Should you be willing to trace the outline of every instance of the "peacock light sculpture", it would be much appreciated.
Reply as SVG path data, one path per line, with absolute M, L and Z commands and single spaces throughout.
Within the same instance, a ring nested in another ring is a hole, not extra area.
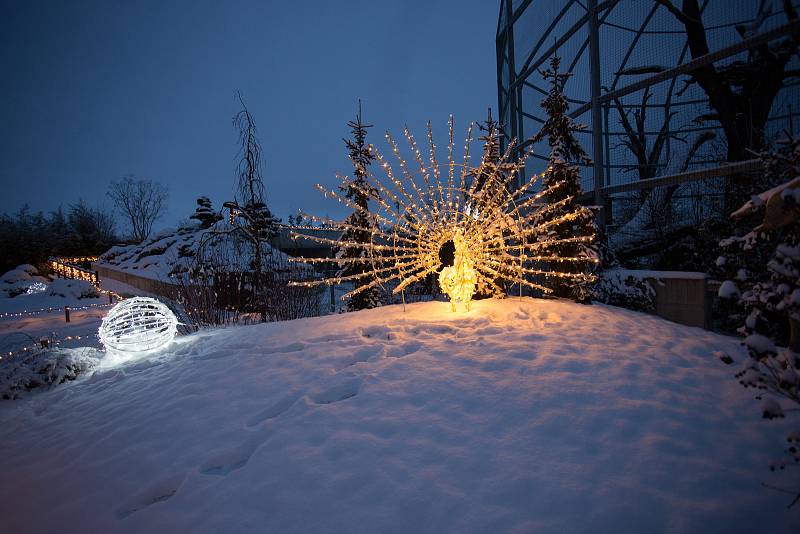
M 452 115 L 449 120 L 449 140 L 446 163 L 440 164 L 430 122 L 427 129 L 429 151 L 427 160 L 423 158 L 414 136 L 405 127 L 404 134 L 419 170 L 413 173 L 393 137 L 387 132 L 386 138 L 399 164 L 400 177 L 374 146 L 369 146 L 385 176 L 381 179 L 368 171 L 363 190 L 376 209 L 368 211 L 336 192 L 316 184 L 323 194 L 367 215 L 369 227 L 356 227 L 304 214 L 307 219 L 345 230 L 365 231 L 371 236 L 367 244 L 296 233 L 292 237 L 309 239 L 339 248 L 363 247 L 366 252 L 355 258 L 291 258 L 296 262 L 315 263 L 333 262 L 343 266 L 356 261 L 368 267 L 358 274 L 346 276 L 336 275 L 321 279 L 292 281 L 292 285 L 306 286 L 339 284 L 365 277 L 372 280 L 344 295 L 343 300 L 371 287 L 389 285 L 394 295 L 437 272 L 441 289 L 448 295 L 454 312 L 459 302 L 468 310 L 474 294 L 504 296 L 512 284 L 549 293 L 547 281 L 555 277 L 577 280 L 593 280 L 588 267 L 598 259 L 588 254 L 565 257 L 553 253 L 552 248 L 568 243 L 591 243 L 594 235 L 577 235 L 567 238 L 553 238 L 551 229 L 586 216 L 587 208 L 579 206 L 573 211 L 563 212 L 571 197 L 549 202 L 563 182 L 544 186 L 540 181 L 543 175 L 534 175 L 519 187 L 512 187 L 531 153 L 530 149 L 515 160 L 510 159 L 516 143 L 512 140 L 503 155 L 499 155 L 499 132 L 491 127 L 484 139 L 483 155 L 477 166 L 470 166 L 470 152 L 474 123 L 469 125 L 462 162 L 454 160 L 454 123 Z M 348 177 L 337 175 L 342 182 L 342 189 L 359 185 Z

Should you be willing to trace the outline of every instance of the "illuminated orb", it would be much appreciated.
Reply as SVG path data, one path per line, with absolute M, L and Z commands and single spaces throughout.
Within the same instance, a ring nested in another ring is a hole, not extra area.
M 137 353 L 160 348 L 171 342 L 176 334 L 178 321 L 172 311 L 165 305 L 156 299 L 144 297 L 136 297 L 124 300 L 112 308 L 104 318 L 99 329 L 99 338 L 106 350 L 118 353 Z

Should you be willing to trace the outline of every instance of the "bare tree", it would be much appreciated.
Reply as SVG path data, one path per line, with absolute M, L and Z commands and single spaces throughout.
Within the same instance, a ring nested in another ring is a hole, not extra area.
M 166 187 L 159 183 L 148 180 L 137 179 L 131 175 L 127 175 L 118 181 L 112 182 L 109 187 L 108 195 L 130 224 L 132 229 L 132 236 L 135 241 L 140 242 L 148 238 L 152 230 L 153 225 L 164 213 L 168 196 L 168 191 Z
M 688 83 L 700 86 L 707 96 L 709 107 L 715 112 L 710 116 L 721 124 L 727 142 L 727 161 L 740 161 L 752 157 L 753 151 L 760 151 L 766 146 L 765 127 L 774 101 L 786 78 L 797 76 L 797 71 L 788 68 L 791 59 L 798 51 L 800 44 L 800 32 L 794 31 L 790 36 L 772 44 L 763 44 L 748 50 L 746 59 L 734 61 L 721 66 L 705 65 L 692 72 Z M 684 0 L 680 9 L 669 0 L 654 0 L 666 8 L 684 26 L 690 52 L 694 60 L 709 53 L 710 49 L 705 27 L 702 18 L 702 9 L 697 0 Z M 748 25 L 737 25 L 736 30 L 742 39 L 754 36 L 771 13 L 762 1 L 753 23 Z M 798 21 L 799 14 L 790 0 L 782 0 L 783 10 L 788 22 Z M 732 198 L 733 205 L 738 205 L 740 199 Z
M 262 322 L 267 322 L 269 314 L 269 304 L 267 298 L 266 289 L 270 282 L 269 259 L 272 250 L 269 241 L 276 235 L 279 219 L 273 216 L 265 203 L 261 158 L 262 152 L 254 121 L 241 96 L 237 92 L 237 97 L 242 108 L 234 117 L 233 124 L 239 131 L 240 150 L 237 171 L 237 195 L 234 201 L 222 204 L 236 215 L 232 219 L 233 230 L 240 232 L 252 246 L 251 264 L 249 269 L 252 273 L 250 284 L 253 304 L 259 308 Z

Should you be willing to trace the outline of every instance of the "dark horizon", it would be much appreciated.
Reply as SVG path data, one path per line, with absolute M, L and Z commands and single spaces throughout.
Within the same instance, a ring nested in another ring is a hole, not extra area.
M 5 70 L 0 176 L 8 191 L 0 201 L 0 213 L 13 214 L 27 202 L 32 211 L 49 211 L 83 200 L 93 206 L 113 207 L 106 195 L 108 183 L 129 174 L 166 184 L 170 191 L 168 211 L 156 228 L 172 226 L 193 213 L 197 196 L 209 196 L 217 209 L 233 195 L 238 135 L 230 121 L 239 108 L 235 95 L 240 90 L 257 123 L 264 153 L 264 177 L 269 207 L 284 220 L 299 209 L 336 218 L 347 213 L 313 189 L 314 183 L 336 184 L 335 172 L 352 172 L 342 138 L 350 135 L 346 123 L 354 117 L 361 98 L 365 123 L 373 124 L 368 141 L 387 151 L 383 135 L 387 129 L 400 138 L 405 124 L 420 138 L 430 119 L 440 147 L 446 142 L 448 114 L 456 116 L 456 138 L 462 137 L 469 121 L 484 119 L 487 107 L 497 108 L 495 41 L 498 6 L 493 2 L 451 2 L 435 6 L 419 0 L 377 5 L 356 1 L 336 5 L 294 6 L 282 3 L 266 5 L 248 0 L 236 4 L 143 2 L 112 6 L 98 1 L 68 4 L 37 2 L 13 5 L 0 25 L 0 52 Z

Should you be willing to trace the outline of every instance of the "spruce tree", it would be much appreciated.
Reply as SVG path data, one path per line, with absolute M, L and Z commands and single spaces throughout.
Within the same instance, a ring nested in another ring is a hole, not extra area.
M 544 182 L 546 186 L 562 183 L 547 199 L 550 204 L 564 202 L 550 212 L 553 218 L 577 211 L 577 217 L 553 226 L 548 238 L 561 240 L 575 238 L 579 236 L 594 236 L 596 231 L 591 210 L 578 204 L 578 199 L 583 193 L 580 183 L 580 163 L 589 164 L 590 160 L 573 133 L 586 128 L 574 122 L 567 114 L 569 105 L 564 93 L 564 86 L 572 73 L 559 72 L 560 58 L 555 54 L 551 59 L 549 69 L 540 71 L 544 79 L 550 83 L 550 91 L 541 103 L 548 117 L 541 129 L 531 140 L 534 144 L 546 138 L 550 147 L 549 163 L 545 173 Z M 592 296 L 592 279 L 566 278 L 552 281 L 553 296 L 569 298 L 577 302 L 588 303 Z M 597 251 L 590 242 L 568 242 L 551 245 L 549 250 L 552 254 L 564 257 L 580 257 L 597 258 Z M 558 270 L 566 272 L 578 272 L 587 268 L 579 264 L 559 266 Z
M 344 140 L 354 167 L 354 177 L 340 186 L 340 190 L 344 193 L 345 197 L 358 207 L 344 220 L 345 228 L 342 241 L 361 244 L 337 250 L 337 257 L 353 261 L 343 261 L 338 276 L 351 276 L 370 271 L 372 266 L 368 263 L 369 249 L 372 238 L 372 229 L 376 223 L 369 213 L 369 204 L 370 196 L 377 196 L 378 191 L 370 185 L 367 180 L 369 166 L 376 158 L 370 145 L 366 143 L 367 128 L 373 126 L 362 123 L 361 105 L 359 100 L 359 110 L 355 121 L 350 121 L 346 124 L 351 128 L 352 138 Z M 358 293 L 348 300 L 347 307 L 349 311 L 373 308 L 382 305 L 382 291 L 380 287 L 373 287 Z M 374 277 L 359 277 L 353 281 L 355 289 L 374 282 Z
M 206 229 L 211 227 L 223 218 L 221 214 L 215 211 L 214 211 L 211 200 L 208 197 L 202 196 L 197 199 L 197 207 L 195 213 L 188 218 L 196 220 L 200 222 L 200 228 Z
M 474 179 L 472 186 L 475 192 L 480 192 L 483 188 L 485 183 L 490 176 L 496 173 L 505 178 L 509 176 L 511 172 L 516 166 L 513 162 L 500 162 L 500 148 L 501 132 L 499 123 L 492 118 L 491 108 L 489 108 L 486 121 L 479 124 L 479 129 L 485 134 L 479 137 L 479 140 L 483 141 L 481 164 L 475 171 L 470 172 L 469 176 Z

